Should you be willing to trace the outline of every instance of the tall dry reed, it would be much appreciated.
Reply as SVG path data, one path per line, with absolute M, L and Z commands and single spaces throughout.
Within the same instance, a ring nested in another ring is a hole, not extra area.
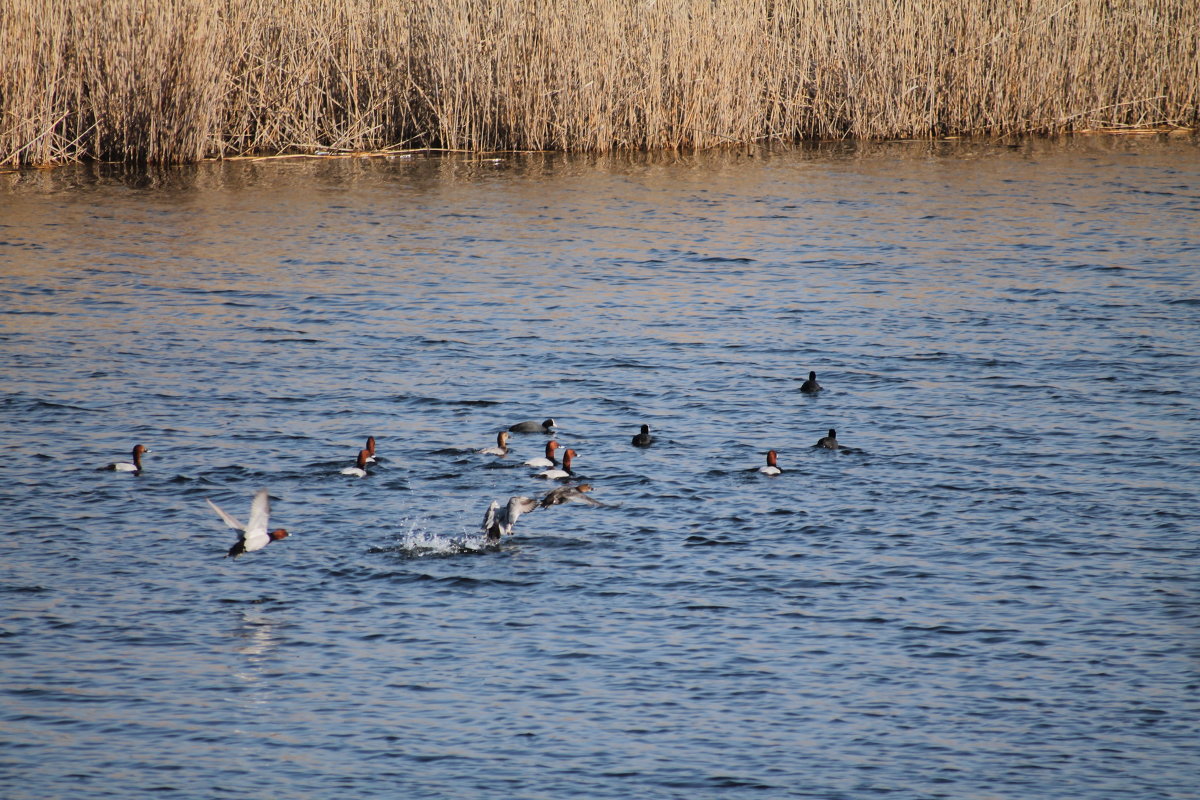
M 236 154 L 410 146 L 464 149 L 541 149 L 685 148 L 768 139 L 989 135 L 1200 123 L 1200 4 L 1195 0 L 509 0 L 289 0 L 0 0 L 0 163 L 39 164 L 78 159 L 173 162 Z

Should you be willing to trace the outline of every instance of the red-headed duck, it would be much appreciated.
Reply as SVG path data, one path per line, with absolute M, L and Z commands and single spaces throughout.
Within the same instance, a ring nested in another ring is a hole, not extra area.
M 593 485 L 584 483 L 576 486 L 564 486 L 553 489 L 544 496 L 539 503 L 540 507 L 545 508 L 558 504 L 569 502 L 580 502 L 601 508 L 606 505 L 589 497 L 584 493 L 593 491 Z
M 502 535 L 511 535 L 517 519 L 523 514 L 533 511 L 537 506 L 537 501 L 525 496 L 515 496 L 510 498 L 505 508 L 500 510 L 498 502 L 493 500 L 487 509 L 481 528 L 485 535 L 488 542 L 493 543 L 498 542 Z
M 815 371 L 810 371 L 808 377 L 804 382 L 800 388 L 800 392 L 814 394 L 822 390 L 822 388 L 816 379 Z
M 508 441 L 511 435 L 506 431 L 500 431 L 497 435 L 497 445 L 493 447 L 484 448 L 478 451 L 481 454 L 503 456 L 508 454 Z
M 767 461 L 766 466 L 760 467 L 759 472 L 768 475 L 777 475 L 781 474 L 781 470 L 777 465 L 777 454 L 775 450 L 769 450 L 766 457 Z
M 836 437 L 836 430 L 831 428 L 828 432 L 828 435 L 819 439 L 815 446 L 817 447 L 834 450 L 841 448 Z
M 577 454 L 573 449 L 567 449 L 564 454 L 562 462 L 561 468 L 551 468 L 539 473 L 536 473 L 535 477 L 550 479 L 556 479 L 567 478 L 572 475 L 572 460 Z
M 375 455 L 376 451 L 376 442 L 374 436 L 368 436 L 366 441 L 365 448 L 368 452 L 367 464 L 376 463 Z
M 360 477 L 365 477 L 367 473 L 365 468 L 368 463 L 369 453 L 366 449 L 361 449 L 357 458 L 356 466 L 343 468 L 339 474 Z
M 557 461 L 555 455 L 555 450 L 559 447 L 558 442 L 552 439 L 546 443 L 545 456 L 532 458 L 523 463 L 527 466 L 547 468 L 551 468 L 557 466 Z
M 646 423 L 641 426 L 640 432 L 632 437 L 632 445 L 638 447 L 648 447 L 653 443 L 653 438 L 650 434 L 650 428 Z
M 141 459 L 142 454 L 152 452 L 139 443 L 132 450 L 132 462 L 121 462 L 111 463 L 102 469 L 120 472 L 132 472 L 139 475 L 142 470 Z
M 261 549 L 271 542 L 289 536 L 288 532 L 281 528 L 269 531 L 267 529 L 269 518 L 269 493 L 265 488 L 259 490 L 253 498 L 248 523 L 244 525 L 219 507 L 210 498 L 205 500 L 229 527 L 241 532 L 239 539 L 228 551 L 226 557 L 235 557 L 247 552 L 251 552 Z
M 541 423 L 530 421 L 526 421 L 514 424 L 509 427 L 509 431 L 521 433 L 550 433 L 553 429 L 557 427 L 554 419 L 549 418 Z

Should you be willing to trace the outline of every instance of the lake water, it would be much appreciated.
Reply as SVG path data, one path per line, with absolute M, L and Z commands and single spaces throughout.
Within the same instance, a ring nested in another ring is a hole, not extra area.
M 1019 145 L 906 143 L 607 158 L 535 154 L 210 164 L 147 175 L 74 168 L 0 175 L 2 393 L 0 397 L 0 793 L 8 800 L 87 797 L 348 798 L 1192 798 L 1200 796 L 1198 496 L 1200 452 L 1200 145 L 1187 137 L 1030 141 Z M 479 455 L 509 423 L 549 418 L 603 507 L 567 504 L 522 516 L 514 536 L 488 548 L 476 531 L 488 502 L 549 489 L 522 461 L 541 453 L 547 436 L 514 434 L 508 458 Z M 270 488 L 273 520 L 293 536 L 235 560 L 223 556 L 235 539 L 203 498 L 243 518 L 258 487 Z M 341 476 L 369 434 L 378 438 L 379 462 L 364 479 Z M 142 475 L 97 471 L 140 443 L 150 448 Z M 813 449 L 829 427 L 851 451 Z M 778 450 L 781 476 L 759 474 L 767 449 Z M 644 422 L 658 438 L 644 451 L 629 442 Z M 826 389 L 814 397 L 797 390 L 810 369 Z

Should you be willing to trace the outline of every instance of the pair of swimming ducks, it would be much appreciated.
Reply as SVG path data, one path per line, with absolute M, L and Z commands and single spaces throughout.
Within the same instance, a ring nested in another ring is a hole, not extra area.
M 781 474 L 782 470 L 778 467 L 777 460 L 777 452 L 774 450 L 769 450 L 766 456 L 767 464 L 759 468 L 759 472 L 769 475 L 776 475 Z M 837 441 L 836 434 L 836 430 L 831 428 L 826 436 L 822 437 L 818 441 L 813 447 L 834 450 L 843 449 Z

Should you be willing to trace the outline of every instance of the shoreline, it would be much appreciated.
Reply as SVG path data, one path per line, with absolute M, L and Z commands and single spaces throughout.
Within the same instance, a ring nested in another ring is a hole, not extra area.
M 427 155 L 470 155 L 479 157 L 525 155 L 622 155 L 669 153 L 690 154 L 766 146 L 762 141 L 715 144 L 708 147 L 610 150 L 605 152 L 561 150 L 495 149 L 479 150 L 445 148 L 371 149 L 331 152 L 324 148 L 313 147 L 310 152 L 248 153 L 226 156 L 210 156 L 187 162 L 145 163 L 90 159 L 65 160 L 40 164 L 0 164 L 0 175 L 8 175 L 44 171 L 76 166 L 164 168 L 226 163 L 251 163 L 293 161 L 396 159 Z M 787 148 L 850 143 L 876 145 L 895 144 L 971 143 L 1009 146 L 1024 141 L 1067 139 L 1078 137 L 1162 137 L 1167 138 L 1200 137 L 1200 126 L 1151 126 L 1135 128 L 1087 129 L 1056 133 L 1030 133 L 993 137 L 958 135 L 923 138 L 906 138 L 896 137 L 876 139 L 843 138 L 835 139 L 812 139 L 769 142 L 773 146 Z

